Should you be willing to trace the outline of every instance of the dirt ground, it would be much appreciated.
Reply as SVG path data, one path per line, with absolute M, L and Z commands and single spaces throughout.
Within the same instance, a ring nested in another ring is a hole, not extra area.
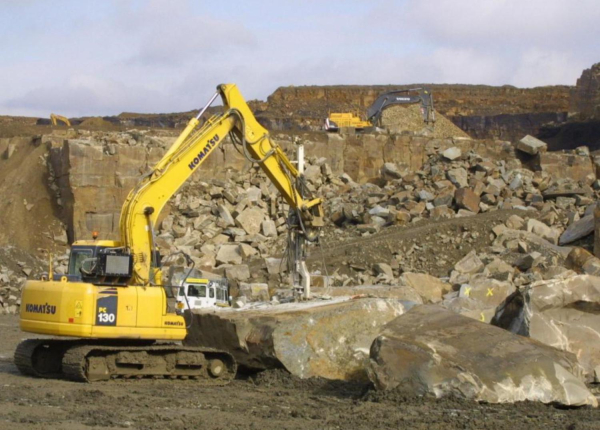
M 488 405 L 454 399 L 439 400 L 409 396 L 400 392 L 377 393 L 368 386 L 315 379 L 299 380 L 280 370 L 264 372 L 256 375 L 242 375 L 228 386 L 203 388 L 190 381 L 146 380 L 121 380 L 90 384 L 38 379 L 21 376 L 12 362 L 12 355 L 18 342 L 29 335 L 19 332 L 17 316 L 0 316 L 0 429 L 50 429 L 54 430 L 139 428 L 148 429 L 321 429 L 479 429 L 600 429 L 600 410 L 586 409 L 559 409 L 541 404 L 525 403 L 513 405 Z

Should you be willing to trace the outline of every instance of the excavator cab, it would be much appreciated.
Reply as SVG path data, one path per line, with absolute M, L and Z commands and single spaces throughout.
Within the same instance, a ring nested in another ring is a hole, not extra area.
M 110 241 L 78 241 L 73 244 L 70 255 L 67 278 L 70 281 L 79 281 L 89 282 L 99 285 L 126 285 L 127 280 L 132 276 L 133 260 L 132 256 L 124 251 L 118 242 Z

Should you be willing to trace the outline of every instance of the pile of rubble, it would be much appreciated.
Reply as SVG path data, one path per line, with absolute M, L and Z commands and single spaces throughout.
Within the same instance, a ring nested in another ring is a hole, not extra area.
M 516 158 L 508 162 L 485 159 L 474 153 L 463 154 L 459 148 L 455 147 L 430 155 L 428 163 L 418 172 L 403 171 L 391 163 L 384 164 L 382 171 L 382 181 L 379 185 L 370 183 L 362 185 L 354 184 L 346 178 L 347 184 L 345 189 L 325 189 L 325 196 L 333 197 L 330 201 L 333 211 L 332 219 L 337 226 L 354 224 L 361 233 L 373 233 L 390 224 L 404 224 L 418 221 L 424 218 L 448 218 L 470 216 L 500 209 L 519 209 L 537 211 L 547 218 L 547 222 L 560 230 L 570 223 L 578 220 L 584 213 L 585 207 L 592 204 L 600 186 L 600 182 L 594 183 L 595 190 L 586 182 L 565 178 L 556 180 L 551 174 L 544 171 L 533 171 L 525 166 Z
M 25 279 L 39 276 L 42 271 L 42 262 L 28 254 L 12 246 L 0 247 L 0 314 L 15 314 L 19 312 L 20 304 L 20 292 Z
M 463 155 L 458 147 L 430 153 L 428 163 L 418 172 L 403 171 L 391 163 L 384 164 L 379 180 L 363 184 L 355 183 L 346 173 L 336 177 L 325 159 L 309 159 L 305 174 L 309 190 L 325 199 L 329 225 L 324 232 L 326 240 L 335 237 L 336 241 L 368 236 L 394 225 L 415 224 L 425 219 L 449 219 L 508 209 L 524 210 L 523 217 L 512 217 L 506 229 L 526 230 L 556 245 L 566 235 L 572 243 L 587 232 L 568 236 L 583 218 L 588 224 L 598 192 L 598 181 L 590 186 L 591 181 L 577 181 L 567 178 L 556 178 L 546 171 L 532 171 L 515 158 L 509 162 L 486 159 L 472 152 Z M 274 188 L 257 167 L 245 173 L 231 173 L 227 180 L 191 181 L 176 197 L 171 213 L 165 217 L 160 226 L 159 242 L 165 255 L 181 251 L 191 255 L 197 269 L 243 283 L 269 284 L 271 291 L 287 279 L 279 275 L 286 269 L 279 257 L 285 249 L 287 206 Z M 397 285 L 408 280 L 399 276 L 412 268 L 411 249 L 398 252 L 392 261 L 383 261 L 366 268 L 357 268 L 355 276 L 332 275 L 328 285 L 367 285 L 380 284 Z M 438 233 L 437 242 L 450 246 L 476 241 L 480 233 L 472 232 L 460 237 Z M 516 146 L 523 153 L 540 152 L 539 141 L 527 137 Z M 512 249 L 519 241 L 512 240 L 506 245 Z M 499 225 L 494 231 L 498 236 L 503 230 Z
M 406 106 L 392 106 L 383 110 L 381 118 L 381 125 L 391 133 L 411 133 L 438 138 L 447 138 L 460 137 L 469 138 L 469 135 L 458 127 L 443 115 L 435 111 L 435 123 L 428 126 L 424 123 L 420 103 Z

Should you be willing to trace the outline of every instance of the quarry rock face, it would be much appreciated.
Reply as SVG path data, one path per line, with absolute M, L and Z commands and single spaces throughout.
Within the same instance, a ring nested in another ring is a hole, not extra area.
M 527 135 L 538 135 L 549 124 L 563 124 L 567 122 L 568 114 L 568 101 L 565 101 L 561 106 L 557 106 L 558 111 L 527 112 L 523 113 L 480 115 L 477 114 L 465 116 L 460 115 L 450 117 L 454 124 L 463 130 L 473 138 L 480 139 L 492 139 L 512 141 L 516 141 Z
M 598 311 L 600 304 L 600 277 L 585 275 L 580 275 L 559 279 L 554 279 L 536 282 L 527 287 L 514 292 L 496 311 L 492 324 L 520 335 L 529 337 L 542 343 L 561 350 L 571 352 L 577 356 L 589 380 L 593 377 L 594 371 L 600 364 L 600 315 Z
M 83 140 L 70 139 L 64 141 L 63 145 L 51 148 L 50 161 L 56 176 L 56 181 L 63 199 L 71 226 L 71 237 L 79 239 L 90 239 L 92 231 L 97 231 L 106 239 L 117 239 L 119 219 L 122 204 L 130 191 L 139 180 L 142 173 L 146 171 L 151 163 L 156 162 L 162 154 L 162 149 L 140 146 L 114 145 L 114 156 L 105 151 L 101 142 L 91 142 Z
M 436 305 L 425 305 L 416 307 L 387 324 L 371 346 L 369 375 L 378 390 L 399 389 L 403 391 L 422 395 L 429 394 L 437 397 L 454 396 L 492 403 L 509 403 L 528 400 L 572 406 L 597 405 L 596 397 L 587 389 L 581 378 L 582 371 L 574 354 L 557 350 L 526 338 L 457 314 Z
M 451 119 L 464 130 L 477 131 L 479 139 L 494 137 L 504 139 L 510 138 L 511 130 L 516 128 L 522 131 L 518 137 L 535 132 L 538 126 L 557 119 L 557 115 L 564 114 L 569 110 L 569 92 L 572 87 L 564 86 L 541 87 L 530 89 L 522 89 L 509 86 L 495 87 L 479 85 L 448 85 L 415 84 L 403 86 L 406 88 L 425 87 L 432 91 L 437 111 Z M 267 108 L 257 113 L 261 121 L 271 126 L 294 126 L 298 128 L 319 127 L 330 112 L 350 112 L 366 110 L 381 93 L 398 89 L 397 86 L 358 86 L 321 86 L 279 87 L 268 99 Z M 299 111 L 303 112 L 302 117 L 286 123 L 276 120 L 278 118 L 291 116 Z
M 569 178 L 574 181 L 581 182 L 590 185 L 594 182 L 596 175 L 595 168 L 589 155 L 581 154 L 574 152 L 547 152 L 539 154 L 539 165 L 541 170 L 557 178 Z
M 253 369 L 265 369 L 283 367 L 295 375 L 305 379 L 314 376 L 337 380 L 365 380 L 369 347 L 384 325 L 405 312 L 405 306 L 401 301 L 393 299 L 337 299 L 331 302 L 313 302 L 309 304 L 287 304 L 216 312 L 196 311 L 192 314 L 193 324 L 184 343 L 190 345 L 216 348 L 229 351 L 240 365 Z
M 56 188 L 71 241 L 91 237 L 92 231 L 98 231 L 103 238 L 118 239 L 118 225 L 122 203 L 143 174 L 160 158 L 174 136 L 149 137 L 143 134 L 115 133 L 98 133 L 80 136 L 76 139 L 55 139 L 50 136 L 44 140 L 53 141 L 48 162 L 52 172 L 52 187 Z M 306 152 L 316 159 L 326 159 L 329 177 L 345 174 L 351 180 L 360 184 L 381 177 L 382 169 L 390 180 L 399 180 L 400 172 L 421 170 L 432 153 L 449 149 L 466 153 L 473 150 L 484 157 L 507 161 L 514 155 L 506 142 L 442 139 L 405 135 L 383 135 L 367 134 L 343 137 L 335 134 L 312 135 L 305 143 Z M 215 151 L 194 175 L 192 181 L 203 181 L 206 177 L 221 180 L 227 176 L 227 170 L 246 172 L 250 166 L 228 141 L 221 144 L 222 151 Z M 214 211 L 228 227 L 233 221 L 250 235 L 265 230 L 271 238 L 276 235 L 271 223 L 261 225 L 266 218 L 250 207 L 239 208 L 222 204 Z M 468 186 L 465 168 L 457 167 L 448 176 L 461 187 Z M 238 205 L 241 201 L 226 187 L 220 192 L 209 194 L 211 199 L 235 200 Z M 440 196 L 436 196 L 436 203 L 450 205 L 452 201 L 454 190 L 445 188 Z M 182 208 L 188 218 L 194 218 L 199 214 L 197 205 L 195 208 Z M 576 162 L 572 170 L 568 165 L 565 173 L 551 171 L 558 176 L 575 174 L 574 168 L 581 170 Z M 284 140 L 279 143 L 289 152 L 294 149 L 291 141 Z M 252 206 L 260 202 L 252 192 L 247 202 Z M 395 166 L 392 177 L 384 167 L 385 163 Z M 321 184 L 328 176 L 315 175 L 314 180 Z M 555 160 L 557 170 L 564 167 L 564 160 Z M 590 173 L 586 171 L 575 177 L 586 176 Z M 443 195 L 451 200 L 441 202 Z
M 584 70 L 581 76 L 577 81 L 575 88 L 571 90 L 570 111 L 574 113 L 579 113 L 583 119 L 600 119 L 600 62 L 588 69 Z

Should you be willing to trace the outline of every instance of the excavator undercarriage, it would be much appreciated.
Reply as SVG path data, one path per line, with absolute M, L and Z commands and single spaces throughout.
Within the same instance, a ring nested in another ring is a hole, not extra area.
M 150 341 L 128 342 L 114 340 L 110 341 L 35 339 L 30 339 L 19 344 L 14 356 L 15 364 L 21 373 L 26 375 L 45 378 L 58 378 L 81 382 L 94 382 L 119 378 L 130 379 L 152 378 L 187 379 L 199 380 L 204 385 L 223 385 L 231 381 L 236 373 L 236 364 L 234 358 L 227 352 L 203 348 L 187 347 L 174 344 L 158 344 Z

